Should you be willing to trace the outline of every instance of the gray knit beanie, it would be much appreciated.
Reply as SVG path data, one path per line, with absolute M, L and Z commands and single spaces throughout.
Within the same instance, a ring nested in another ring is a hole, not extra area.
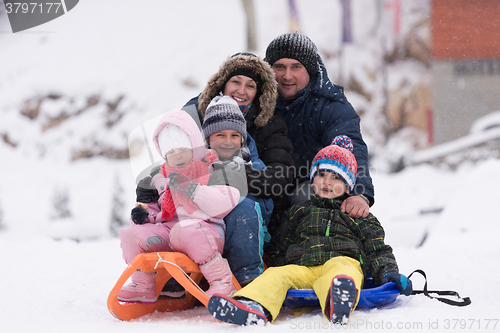
M 292 33 L 287 33 L 277 37 L 269 44 L 266 51 L 266 55 L 264 60 L 272 66 L 278 59 L 286 58 L 298 60 L 307 70 L 310 77 L 312 78 L 316 76 L 318 71 L 317 54 L 317 47 L 306 35 L 296 32 Z
M 232 129 L 240 133 L 243 137 L 245 141 L 247 140 L 246 121 L 236 101 L 228 96 L 220 96 L 220 95 L 213 98 L 206 110 L 204 120 L 202 126 L 202 131 L 206 142 L 210 135 L 223 130 Z

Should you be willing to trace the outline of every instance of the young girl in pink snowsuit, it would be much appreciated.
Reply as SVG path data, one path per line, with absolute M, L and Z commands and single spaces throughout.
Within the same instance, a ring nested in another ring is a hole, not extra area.
M 132 226 L 121 230 L 120 237 L 124 260 L 128 265 L 138 254 L 150 252 L 180 252 L 185 254 L 198 264 L 200 269 L 210 286 L 206 293 L 210 296 L 215 293 L 230 294 L 234 289 L 232 282 L 232 275 L 227 261 L 221 257 L 224 245 L 225 227 L 223 219 L 238 203 L 240 195 L 238 190 L 232 187 L 223 185 L 207 186 L 211 165 L 206 159 L 213 159 L 216 154 L 208 151 L 205 147 L 202 135 L 194 120 L 184 111 L 173 111 L 166 114 L 159 123 L 153 135 L 153 140 L 157 150 L 166 161 L 162 166 L 159 173 L 152 178 L 151 185 L 156 188 L 160 196 L 158 202 L 140 203 L 132 210 Z M 118 301 L 129 302 L 154 303 L 157 299 L 155 283 L 155 274 L 138 271 L 131 276 L 132 283 L 122 288 L 118 294 Z

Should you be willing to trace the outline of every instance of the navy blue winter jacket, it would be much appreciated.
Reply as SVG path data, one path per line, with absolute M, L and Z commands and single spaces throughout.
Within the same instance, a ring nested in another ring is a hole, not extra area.
M 309 179 L 309 172 L 313 158 L 323 147 L 328 146 L 337 135 L 346 135 L 350 137 L 353 143 L 353 152 L 358 163 L 357 180 L 354 190 L 352 194 L 361 194 L 368 198 L 371 206 L 374 202 L 374 190 L 368 167 L 368 156 L 367 147 L 360 132 L 360 118 L 345 96 L 343 87 L 334 84 L 329 80 L 326 69 L 319 54 L 318 57 L 318 75 L 311 79 L 309 83 L 291 103 L 278 99 L 275 111 L 287 124 L 289 137 L 292 143 L 294 151 L 293 156 L 298 178 L 303 181 Z

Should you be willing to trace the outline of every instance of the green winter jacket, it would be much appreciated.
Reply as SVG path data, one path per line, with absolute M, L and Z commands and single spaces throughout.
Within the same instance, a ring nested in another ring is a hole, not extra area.
M 350 257 L 359 261 L 365 276 L 371 275 L 379 285 L 384 274 L 391 272 L 398 272 L 398 267 L 391 247 L 384 243 L 385 232 L 376 217 L 370 213 L 366 218 L 358 219 L 353 219 L 341 212 L 340 207 L 344 197 L 333 199 L 325 199 L 313 194 L 310 200 L 293 206 L 286 211 L 280 230 L 274 239 L 270 251 L 270 263 L 274 266 L 293 264 L 304 266 L 314 266 L 321 265 L 333 257 L 342 256 Z

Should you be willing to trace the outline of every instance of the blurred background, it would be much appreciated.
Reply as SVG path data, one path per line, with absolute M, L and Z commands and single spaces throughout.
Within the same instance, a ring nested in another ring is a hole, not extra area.
M 346 95 L 362 119 L 362 133 L 369 148 L 376 192 L 375 210 L 387 214 L 386 206 L 379 204 L 392 195 L 383 180 L 397 178 L 398 173 L 424 164 L 434 169 L 431 178 L 448 178 L 462 166 L 500 158 L 500 43 L 500 2 L 492 0 L 211 0 L 160 1 L 86 0 L 55 20 L 17 33 L 12 32 L 5 6 L 0 5 L 0 231 L 43 234 L 56 239 L 67 238 L 79 240 L 116 236 L 120 228 L 128 224 L 129 213 L 135 202 L 135 172 L 130 165 L 129 143 L 133 149 L 135 142 L 131 136 L 144 123 L 169 111 L 181 108 L 188 100 L 201 92 L 209 78 L 229 55 L 247 50 L 263 58 L 268 42 L 284 32 L 299 31 L 309 36 L 316 44 L 333 82 L 345 87 Z M 444 207 L 432 197 L 407 210 L 408 214 L 438 215 Z

